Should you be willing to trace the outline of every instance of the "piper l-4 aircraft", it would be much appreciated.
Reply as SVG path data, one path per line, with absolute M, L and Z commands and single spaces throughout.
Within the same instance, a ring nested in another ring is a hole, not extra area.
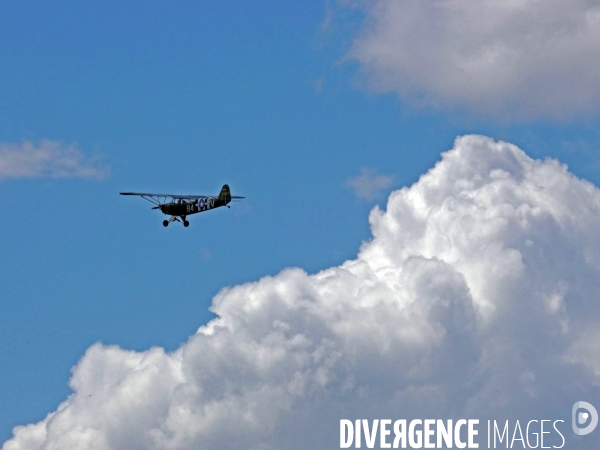
M 181 221 L 185 227 L 189 227 L 189 222 L 186 217 L 189 215 L 214 209 L 223 206 L 229 207 L 229 203 L 233 200 L 238 200 L 246 198 L 239 196 L 232 196 L 229 187 L 226 183 L 222 188 L 218 196 L 190 195 L 157 194 L 149 193 L 121 192 L 120 195 L 127 195 L 138 196 L 156 205 L 151 209 L 159 209 L 166 215 L 170 215 L 170 219 L 162 221 L 165 228 L 173 221 Z

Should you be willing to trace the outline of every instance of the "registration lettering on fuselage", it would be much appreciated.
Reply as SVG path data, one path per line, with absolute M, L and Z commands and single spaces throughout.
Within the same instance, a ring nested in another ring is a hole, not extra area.
M 198 201 L 197 208 L 197 212 L 206 210 L 211 209 L 214 207 L 214 199 L 201 199 Z M 190 212 L 194 212 L 193 209 L 194 205 L 188 205 L 187 209 L 189 213 Z

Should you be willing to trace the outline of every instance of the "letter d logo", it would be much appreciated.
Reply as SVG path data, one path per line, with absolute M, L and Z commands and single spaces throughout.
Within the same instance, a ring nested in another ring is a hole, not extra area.
M 598 413 L 594 406 L 587 402 L 583 401 L 579 401 L 573 405 L 572 414 L 572 425 L 574 433 L 578 435 L 586 435 L 592 432 L 596 427 L 598 423 Z M 588 425 L 583 428 L 579 428 L 579 425 L 586 423 L 591 414 L 591 419 Z M 578 412 L 579 409 L 584 409 L 589 412 Z

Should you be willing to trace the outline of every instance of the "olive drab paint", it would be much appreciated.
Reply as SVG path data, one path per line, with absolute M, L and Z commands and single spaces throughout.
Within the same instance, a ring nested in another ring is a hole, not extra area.
M 155 205 L 152 209 L 160 209 L 163 214 L 172 216 L 168 219 L 163 221 L 163 224 L 166 228 L 172 221 L 181 221 L 185 227 L 190 226 L 186 216 L 225 206 L 229 208 L 228 204 L 234 199 L 242 199 L 245 197 L 236 196 L 232 196 L 230 190 L 229 186 L 225 183 L 217 197 L 200 195 L 183 195 L 161 194 L 122 192 L 121 195 L 133 195 L 141 197 Z

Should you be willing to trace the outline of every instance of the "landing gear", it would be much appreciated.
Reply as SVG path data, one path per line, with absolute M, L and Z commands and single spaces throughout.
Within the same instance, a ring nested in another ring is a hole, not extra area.
M 164 227 L 167 227 L 170 223 L 174 221 L 181 222 L 183 223 L 184 227 L 188 227 L 189 226 L 189 222 L 190 221 L 186 220 L 185 216 L 180 216 L 178 217 L 174 216 L 170 216 L 172 217 L 168 220 L 163 220 L 163 222 L 162 223 Z

